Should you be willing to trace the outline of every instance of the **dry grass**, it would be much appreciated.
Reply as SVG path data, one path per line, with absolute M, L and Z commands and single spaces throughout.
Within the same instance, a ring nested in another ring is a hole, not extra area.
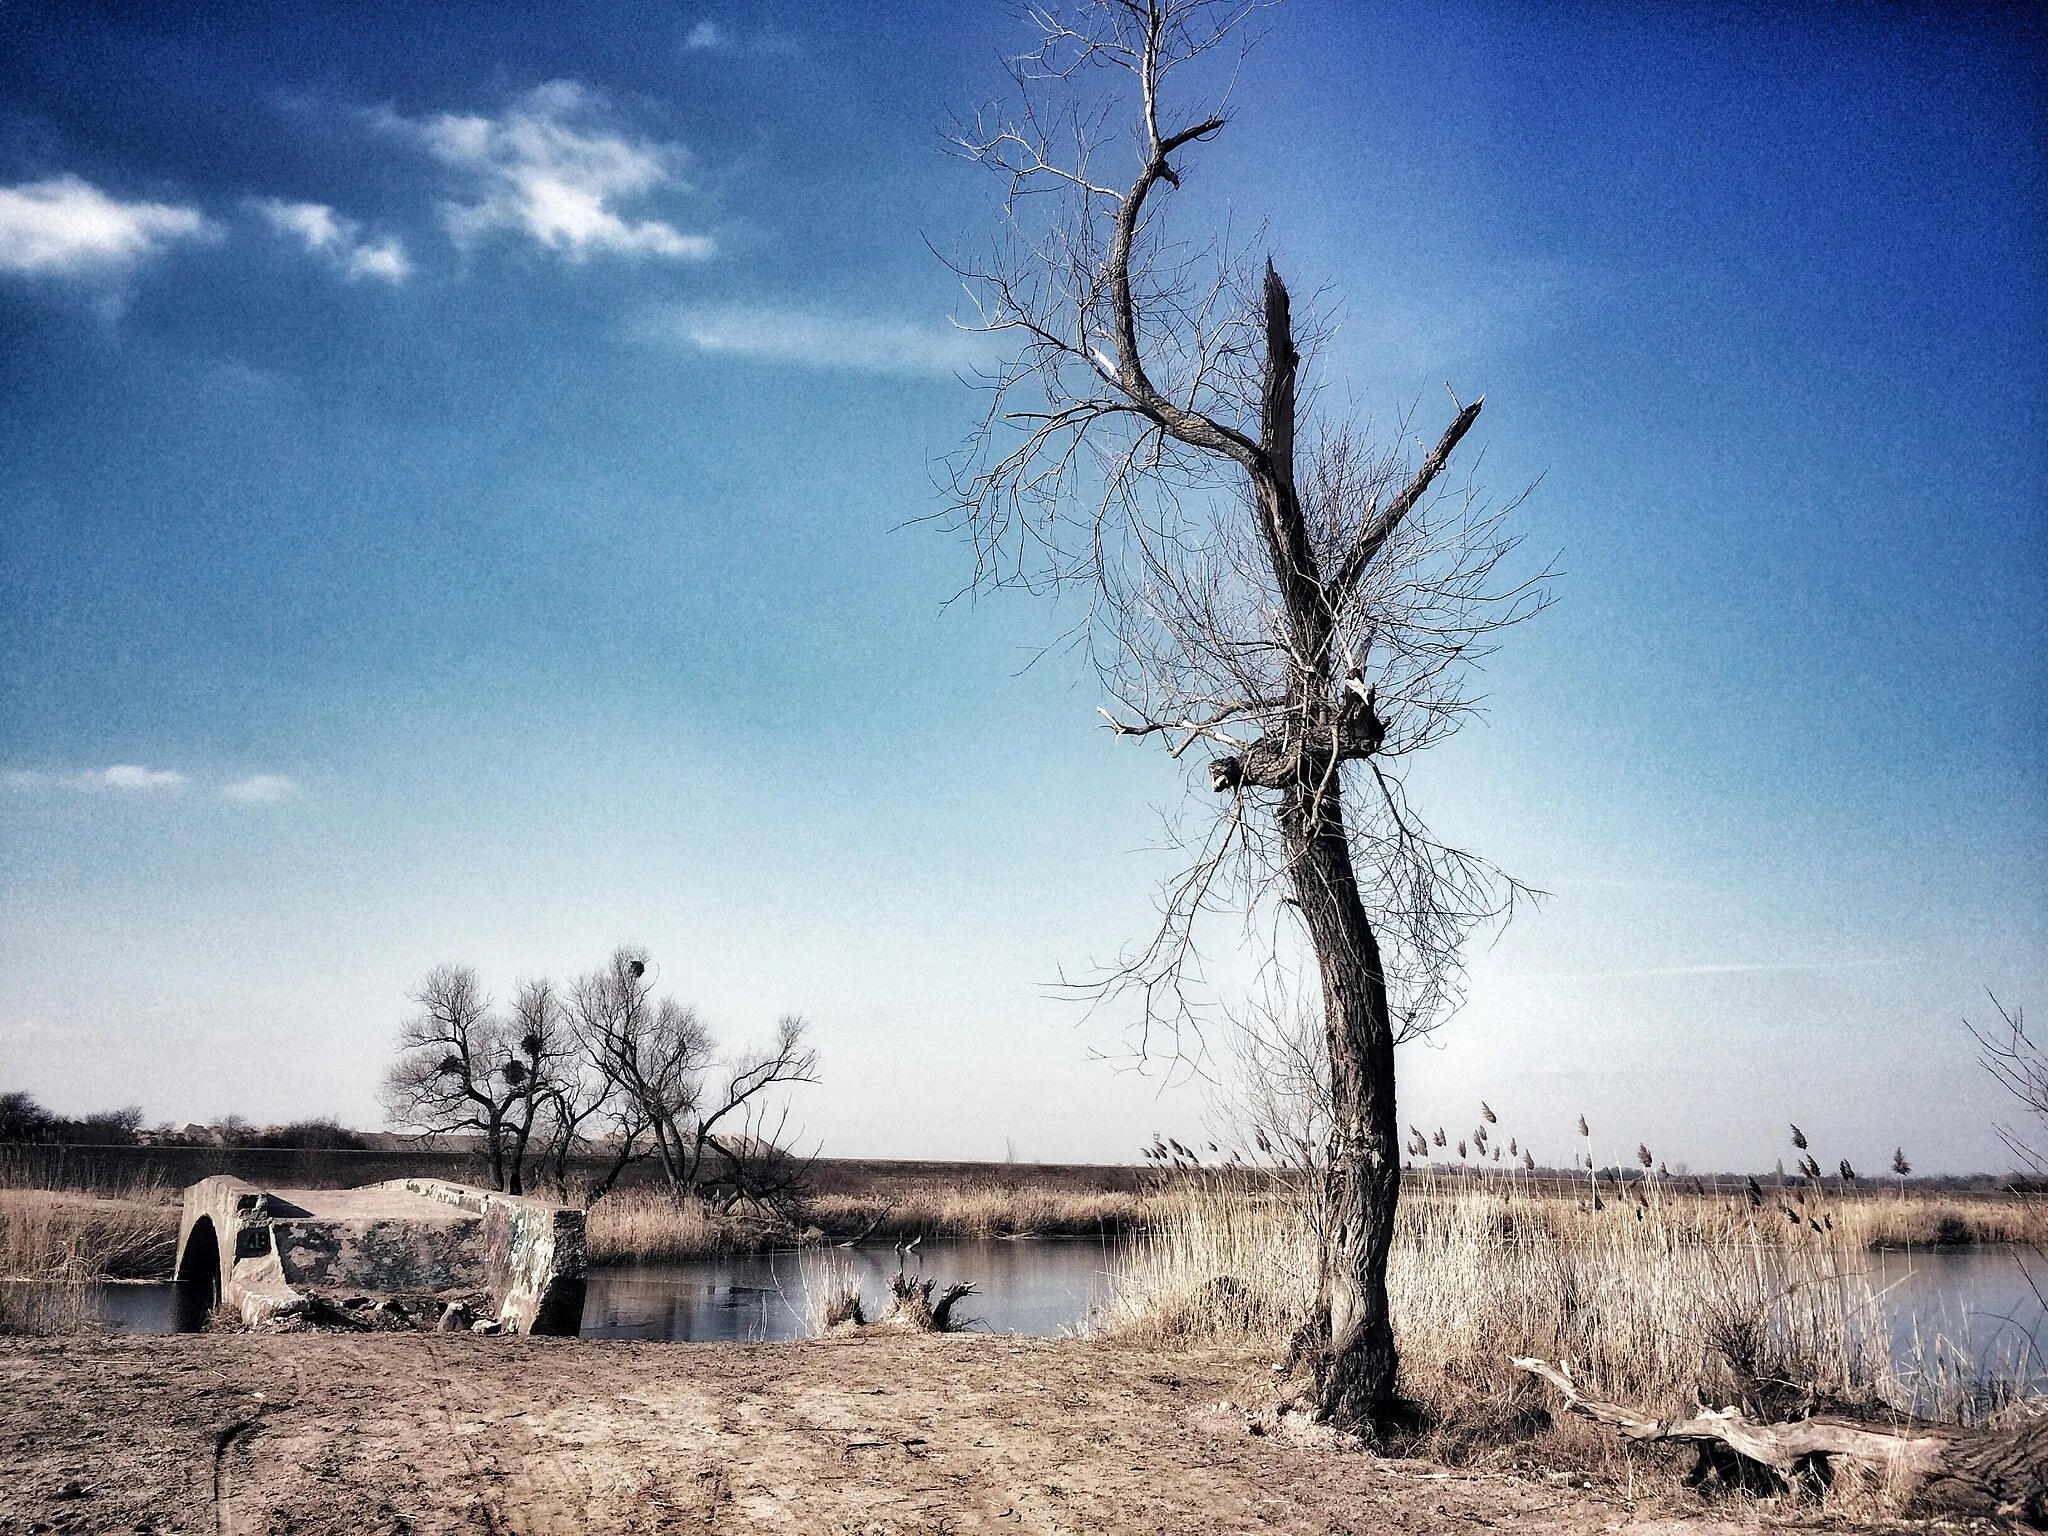
M 1565 1357 L 1593 1392 L 1658 1413 L 1690 1412 L 1699 1391 L 1715 1402 L 1748 1400 L 1761 1412 L 1787 1416 L 1824 1402 L 1899 1409 L 1967 1422 L 1982 1417 L 2018 1388 L 2012 1375 L 1984 1362 L 1933 1369 L 1914 1373 L 1895 1368 L 1862 1253 L 1877 1235 L 1901 1231 L 1878 1220 L 1881 1201 L 1767 1191 L 1765 1201 L 1690 1194 L 1654 1180 L 1592 1210 L 1589 1202 L 1451 1179 L 1423 1182 L 1403 1197 L 1388 1280 L 1406 1393 L 1443 1421 L 1512 1420 L 1543 1403 L 1536 1385 L 1506 1364 L 1511 1356 Z M 1247 1180 L 1216 1179 L 1159 1197 L 1150 1235 L 1128 1249 L 1128 1282 L 1111 1312 L 1107 1331 L 1135 1342 L 1161 1345 L 1253 1339 L 1281 1352 L 1313 1304 L 1318 1249 L 1305 1201 Z
M 1049 1188 L 1023 1183 L 967 1187 L 930 1181 L 878 1180 L 872 1191 L 819 1195 L 809 1206 L 808 1221 L 823 1238 L 970 1240 L 1015 1237 L 1105 1237 L 1169 1227 L 1177 1220 L 1184 1190 L 1205 1187 L 1197 1174 L 1191 1184 L 1164 1175 L 1143 1192 Z M 1826 1212 L 1843 1248 L 1897 1248 L 1976 1243 L 2048 1243 L 2048 1201 L 1867 1192 L 1820 1194 L 1795 1186 L 1766 1188 L 1767 1203 Z M 803 1240 L 802 1231 L 751 1219 L 723 1218 L 695 1203 L 674 1204 L 656 1189 L 614 1191 L 590 1210 L 590 1238 L 593 1263 L 656 1261 L 788 1245 Z M 1523 1235 L 1546 1233 L 1567 1240 L 1579 1234 L 1569 1214 L 1586 1201 L 1584 1192 L 1554 1180 L 1469 1180 L 1425 1174 L 1411 1177 L 1405 1199 L 1431 1198 L 1452 1190 L 1512 1189 Z M 1646 1187 L 1657 1188 L 1667 1220 L 1686 1241 L 1747 1213 L 1742 1185 L 1693 1189 L 1688 1181 L 1653 1181 L 1652 1186 L 1629 1185 L 1630 1201 Z
M 588 1260 L 597 1265 L 692 1258 L 730 1250 L 735 1246 L 731 1227 L 698 1201 L 674 1202 L 662 1191 L 634 1189 L 612 1192 L 589 1207 L 585 1224 Z
M 178 1222 L 178 1209 L 155 1198 L 105 1199 L 62 1191 L 0 1188 L 0 1334 L 43 1334 L 74 1332 L 90 1325 L 95 1315 L 97 1286 L 107 1278 L 162 1278 L 171 1273 Z
M 1125 1232 L 1145 1224 L 1152 1197 L 1129 1193 L 1076 1190 L 1050 1190 L 1030 1187 L 965 1189 L 927 1186 L 874 1195 L 831 1195 L 818 1198 L 811 1207 L 812 1218 L 825 1232 L 849 1236 L 873 1227 L 872 1236 L 889 1240 L 920 1236 L 935 1239 L 983 1239 L 1014 1236 L 1095 1236 Z
M 78 1270 L 98 1278 L 165 1278 L 171 1273 L 179 1216 L 178 1206 L 152 1198 L 101 1198 L 61 1191 L 0 1189 L 0 1276 L 27 1280 Z
M 884 1242 L 920 1236 L 936 1240 L 1039 1236 L 1094 1236 L 1132 1231 L 1146 1222 L 1153 1197 L 1122 1193 L 1019 1189 L 956 1189 L 922 1186 L 875 1195 L 825 1195 L 809 1206 L 810 1228 L 800 1230 L 748 1218 L 720 1216 L 697 1201 L 674 1202 L 661 1190 L 617 1190 L 590 1206 L 586 1234 L 592 1264 L 652 1262 L 858 1236 Z
M 1846 1229 L 1850 1242 L 1864 1248 L 1908 1248 L 1978 1244 L 2048 1244 L 2048 1200 L 2041 1197 L 1965 1198 L 1909 1194 L 1903 1196 L 1874 1194 L 1828 1198 L 1837 1229 Z
M 813 1337 L 822 1336 L 845 1325 L 862 1326 L 867 1320 L 857 1272 L 850 1260 L 835 1250 L 805 1254 L 801 1266 L 806 1333 Z

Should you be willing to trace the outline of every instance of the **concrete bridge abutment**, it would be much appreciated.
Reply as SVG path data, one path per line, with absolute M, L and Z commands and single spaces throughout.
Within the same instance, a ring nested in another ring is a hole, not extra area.
M 508 1332 L 573 1335 L 578 1331 L 587 1272 L 583 1212 L 574 1207 L 431 1179 L 402 1179 L 349 1190 L 264 1189 L 225 1174 L 203 1180 L 187 1189 L 179 1234 L 177 1278 L 188 1285 L 213 1287 L 215 1299 L 237 1310 L 246 1325 L 311 1313 L 318 1301 L 383 1295 L 460 1293 L 487 1295 L 498 1325 Z

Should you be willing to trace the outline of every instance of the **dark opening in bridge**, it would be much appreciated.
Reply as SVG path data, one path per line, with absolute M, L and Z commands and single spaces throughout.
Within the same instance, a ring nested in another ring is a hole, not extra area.
M 210 1218 L 200 1217 L 192 1226 L 177 1265 L 179 1332 L 202 1325 L 204 1317 L 221 1299 L 222 1281 L 218 1238 Z

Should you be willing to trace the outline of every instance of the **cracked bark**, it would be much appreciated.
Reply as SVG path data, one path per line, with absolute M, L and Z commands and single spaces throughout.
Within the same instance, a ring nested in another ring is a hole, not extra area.
M 1331 1225 L 1323 1241 L 1312 1351 L 1318 1407 L 1338 1423 L 1363 1427 L 1382 1420 L 1395 1402 L 1398 1364 L 1389 1314 L 1385 1274 L 1400 1186 L 1392 1023 L 1380 947 L 1359 892 L 1342 806 L 1340 764 L 1377 753 L 1386 733 L 1371 691 L 1353 675 L 1333 691 L 1339 671 L 1333 652 L 1333 614 L 1293 483 L 1296 357 L 1286 288 L 1269 263 L 1265 280 L 1266 377 L 1260 452 L 1250 471 L 1275 577 L 1301 657 L 1289 689 L 1304 707 L 1291 715 L 1289 732 L 1261 737 L 1242 751 L 1210 762 L 1211 786 L 1219 792 L 1247 787 L 1278 791 L 1277 817 L 1286 869 L 1318 961 L 1334 1114 L 1324 1176 Z M 1456 439 L 1450 437 L 1431 461 L 1438 468 Z

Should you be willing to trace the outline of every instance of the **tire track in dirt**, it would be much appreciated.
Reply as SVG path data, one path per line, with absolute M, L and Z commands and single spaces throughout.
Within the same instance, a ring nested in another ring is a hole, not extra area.
M 236 1420 L 218 1430 L 214 1435 L 211 1478 L 214 1521 L 216 1536 L 234 1536 L 234 1526 L 230 1516 L 231 1476 L 227 1459 L 235 1443 L 245 1435 L 256 1430 L 264 1407 L 260 1402 L 256 1412 L 248 1417 Z

